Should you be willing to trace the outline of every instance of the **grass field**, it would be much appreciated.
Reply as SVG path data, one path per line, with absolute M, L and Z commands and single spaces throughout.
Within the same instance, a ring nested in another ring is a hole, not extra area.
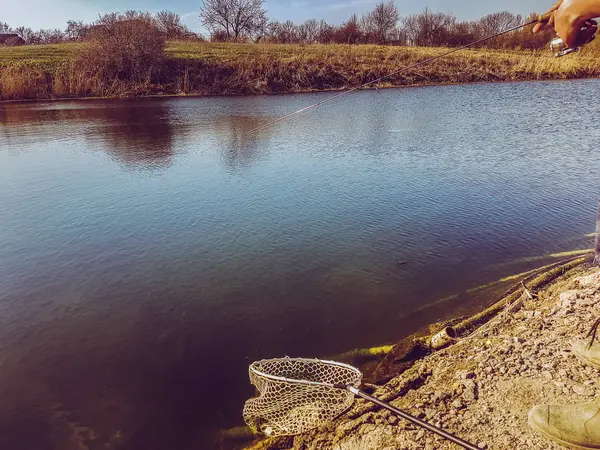
M 390 47 L 386 46 L 238 44 L 222 43 L 172 42 L 167 45 L 165 66 L 161 68 L 159 81 L 134 84 L 115 82 L 109 88 L 92 83 L 73 68 L 72 59 L 83 44 L 42 45 L 0 49 L 0 100 L 95 96 L 250 94 L 315 91 L 353 87 L 389 74 L 418 61 L 448 51 L 443 48 Z M 600 76 L 600 59 L 591 51 L 558 59 L 553 58 L 549 51 L 528 52 L 483 50 L 465 50 L 424 66 L 395 74 L 377 86 L 382 87 L 453 83 L 583 78 Z

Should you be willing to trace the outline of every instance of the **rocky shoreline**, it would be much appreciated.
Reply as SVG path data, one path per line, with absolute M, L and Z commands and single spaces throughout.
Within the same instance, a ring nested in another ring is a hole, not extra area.
M 590 401 L 600 394 L 600 373 L 578 361 L 571 353 L 571 342 L 583 338 L 600 314 L 600 269 L 583 265 L 572 269 L 537 293 L 524 292 L 518 300 L 506 306 L 502 312 L 468 336 L 457 341 L 454 345 L 425 357 L 408 370 L 374 391 L 373 396 L 391 401 L 393 405 L 478 445 L 482 449 L 560 449 L 535 433 L 528 427 L 527 416 L 532 405 L 548 403 L 572 404 Z M 452 449 L 458 447 L 357 399 L 352 409 L 326 428 L 302 436 L 256 443 L 252 449 L 334 449 L 338 450 L 375 449 Z

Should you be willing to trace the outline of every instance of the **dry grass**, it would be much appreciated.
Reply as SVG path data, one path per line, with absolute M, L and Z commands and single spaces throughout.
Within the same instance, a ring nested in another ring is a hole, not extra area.
M 0 48 L 0 99 L 35 99 L 84 96 L 107 96 L 163 94 L 241 94 L 295 92 L 336 89 L 356 86 L 391 73 L 418 61 L 448 51 L 440 48 L 416 48 L 373 46 L 321 45 L 222 44 L 186 42 L 170 42 L 166 48 L 167 59 L 161 73 L 159 83 L 136 85 L 119 81 L 99 83 L 84 78 L 74 67 L 72 61 L 83 44 L 72 44 Z M 600 61 L 592 50 L 556 60 L 546 51 L 533 52 L 478 50 L 469 50 L 460 52 L 422 67 L 394 75 L 378 86 L 382 87 L 450 83 L 560 79 L 595 77 L 600 76 Z

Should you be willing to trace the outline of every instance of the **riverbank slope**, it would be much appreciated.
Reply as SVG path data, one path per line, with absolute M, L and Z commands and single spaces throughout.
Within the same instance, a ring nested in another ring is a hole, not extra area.
M 167 45 L 165 63 L 158 69 L 158 80 L 139 82 L 119 80 L 100 86 L 76 68 L 75 57 L 84 44 L 64 44 L 0 48 L 0 100 L 20 100 L 95 97 L 129 97 L 159 95 L 240 95 L 286 93 L 337 90 L 359 86 L 427 58 L 447 52 L 448 48 L 425 48 L 366 45 L 298 45 L 213 43 L 199 42 L 171 42 Z M 592 50 L 560 59 L 553 58 L 550 51 L 509 51 L 478 49 L 461 51 L 437 61 L 391 76 L 373 87 L 391 87 L 480 82 L 569 79 L 596 77 L 600 76 L 600 61 Z
M 587 266 L 578 266 L 531 298 L 526 292 L 522 298 L 472 334 L 446 349 L 433 354 L 418 362 L 410 369 L 375 391 L 375 396 L 392 400 L 392 404 L 477 444 L 480 448 L 507 449 L 523 448 L 543 450 L 559 448 L 536 434 L 528 427 L 527 416 L 532 405 L 549 403 L 570 404 L 588 402 L 600 395 L 600 375 L 597 370 L 582 364 L 570 351 L 572 342 L 584 338 L 594 322 L 600 315 L 600 269 Z M 402 421 L 385 411 L 379 411 L 358 399 L 351 410 L 324 430 L 286 440 L 260 442 L 253 448 L 336 449 L 453 449 L 453 445 Z

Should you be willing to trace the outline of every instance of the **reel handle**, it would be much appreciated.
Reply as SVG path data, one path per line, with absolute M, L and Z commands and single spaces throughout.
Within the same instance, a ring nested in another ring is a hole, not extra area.
M 598 23 L 594 20 L 587 20 L 581 28 L 577 38 L 577 45 L 573 48 L 567 47 L 563 39 L 559 37 L 557 37 L 550 42 L 550 49 L 556 52 L 554 57 L 561 57 L 579 51 L 580 47 L 588 44 L 595 39 L 595 34 L 598 29 Z

